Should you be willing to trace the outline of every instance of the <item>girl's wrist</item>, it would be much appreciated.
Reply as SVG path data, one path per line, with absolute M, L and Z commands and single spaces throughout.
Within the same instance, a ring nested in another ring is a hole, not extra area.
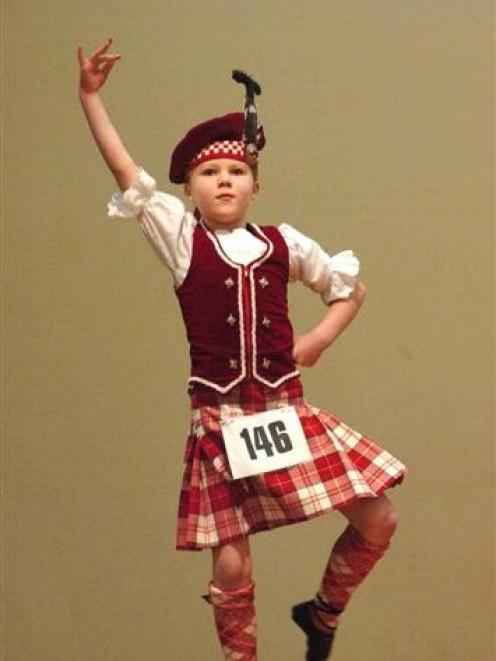
M 81 100 L 89 98 L 94 97 L 99 94 L 97 90 L 89 89 L 87 89 L 80 85 L 78 89 L 79 95 L 79 97 Z

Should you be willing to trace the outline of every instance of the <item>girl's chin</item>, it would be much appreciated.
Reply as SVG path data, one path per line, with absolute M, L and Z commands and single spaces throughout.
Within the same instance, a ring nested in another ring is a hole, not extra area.
M 234 229 L 245 225 L 245 221 L 242 219 L 229 217 L 217 216 L 209 217 L 203 216 L 206 223 L 211 227 L 218 229 Z

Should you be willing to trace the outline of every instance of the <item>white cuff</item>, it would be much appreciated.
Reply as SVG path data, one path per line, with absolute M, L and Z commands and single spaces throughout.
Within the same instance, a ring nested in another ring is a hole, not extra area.
M 329 269 L 331 273 L 330 284 L 322 294 L 322 298 L 325 303 L 328 304 L 335 300 L 348 298 L 355 288 L 357 278 L 359 271 L 359 261 L 354 254 L 352 250 L 345 250 L 329 258 Z
M 111 199 L 107 205 L 107 215 L 111 218 L 134 218 L 138 216 L 147 202 L 151 200 L 156 191 L 156 182 L 144 169 L 140 167 L 137 174 L 137 178 L 127 190 L 114 193 Z

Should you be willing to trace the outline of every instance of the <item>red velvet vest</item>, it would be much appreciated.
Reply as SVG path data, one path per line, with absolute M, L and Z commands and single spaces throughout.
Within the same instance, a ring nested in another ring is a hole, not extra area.
M 225 254 L 215 234 L 200 222 L 194 231 L 191 264 L 186 278 L 176 290 L 183 316 L 190 345 L 191 367 L 190 383 L 199 382 L 223 394 L 244 380 L 253 379 L 273 388 L 298 374 L 292 357 L 293 341 L 293 330 L 288 317 L 287 288 L 289 269 L 288 249 L 282 235 L 275 227 L 248 224 L 246 228 L 267 245 L 263 255 L 246 266 L 235 263 Z

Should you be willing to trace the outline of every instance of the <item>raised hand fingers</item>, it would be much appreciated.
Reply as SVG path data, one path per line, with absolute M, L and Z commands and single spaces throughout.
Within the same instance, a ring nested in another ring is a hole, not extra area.
M 89 60 L 93 61 L 98 60 L 105 59 L 111 57 L 115 59 L 115 55 L 104 55 L 110 46 L 112 42 L 112 38 L 110 36 L 106 41 L 101 44 L 91 55 L 87 56 L 85 54 L 82 46 L 78 46 L 78 57 L 80 65 L 82 65 Z
M 107 61 L 102 67 L 101 70 L 105 77 L 107 77 L 110 71 L 114 65 L 116 61 L 116 59 L 115 59 Z
M 102 70 L 109 63 L 113 64 L 122 57 L 119 53 L 107 54 L 106 55 L 105 50 L 97 49 L 92 55 L 88 56 L 84 53 L 82 46 L 78 46 L 78 57 L 80 68 L 91 66 L 95 70 Z
M 110 72 L 116 61 L 120 59 L 121 55 L 117 53 L 109 53 L 107 52 L 112 42 L 112 38 L 109 38 L 89 56 L 85 53 L 82 46 L 78 46 L 78 56 L 80 68 L 80 90 L 87 92 L 96 92 L 104 85 Z
M 112 43 L 113 40 L 112 37 L 108 37 L 106 41 L 101 44 L 92 54 L 89 58 L 93 59 L 102 54 L 106 52 Z
M 78 46 L 77 52 L 78 56 L 78 60 L 81 67 L 85 64 L 87 58 L 86 57 L 83 50 L 82 46 Z
M 119 59 L 120 59 L 121 55 L 119 54 L 111 54 L 107 55 L 101 55 L 97 58 L 99 63 L 114 62 Z
M 115 63 L 120 57 L 120 55 L 114 55 L 112 56 L 100 56 L 97 60 L 93 62 L 93 71 L 96 73 L 103 73 L 106 77 Z

